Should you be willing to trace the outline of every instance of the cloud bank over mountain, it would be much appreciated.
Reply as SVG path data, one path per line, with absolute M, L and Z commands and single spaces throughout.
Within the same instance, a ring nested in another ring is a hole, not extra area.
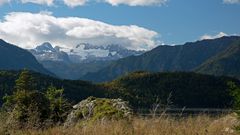
M 156 47 L 158 41 L 155 39 L 160 35 L 156 32 L 139 26 L 133 25 L 113 25 L 98 21 L 88 19 L 84 18 L 74 17 L 54 17 L 51 13 L 45 12 L 38 13 L 22 12 L 11 12 L 5 16 L 3 20 L 0 21 L 0 37 L 12 43 L 19 45 L 24 48 L 32 48 L 41 43 L 47 41 L 59 46 L 68 47 L 84 42 L 85 42 L 97 45 L 112 44 L 118 44 L 123 46 L 128 49 L 137 50 L 148 50 Z

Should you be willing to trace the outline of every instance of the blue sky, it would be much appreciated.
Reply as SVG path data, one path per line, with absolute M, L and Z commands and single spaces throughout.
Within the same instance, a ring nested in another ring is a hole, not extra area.
M 181 44 L 185 42 L 198 40 L 203 36 L 210 38 L 218 35 L 221 32 L 228 35 L 240 34 L 240 1 L 236 0 L 226 0 L 224 3 L 223 0 L 184 0 L 184 2 L 180 0 L 169 0 L 162 3 L 155 3 L 147 5 L 131 5 L 126 3 L 115 6 L 110 3 L 104 2 L 97 2 L 91 1 L 79 6 L 68 6 L 62 1 L 55 1 L 53 5 L 30 3 L 23 3 L 19 1 L 6 2 L 0 6 L 0 16 L 1 20 L 0 24 L 8 22 L 3 18 L 12 12 L 23 12 L 36 14 L 44 11 L 47 12 L 51 12 L 50 16 L 65 18 L 70 17 L 74 17 L 85 18 L 96 21 L 104 22 L 104 23 L 116 26 L 126 26 L 135 25 L 142 28 L 156 32 L 157 36 L 155 34 L 154 40 L 159 41 L 154 44 L 159 44 L 163 43 L 168 44 Z M 10 42 L 14 39 L 8 39 Z M 7 35 L 1 37 L 6 38 Z M 133 44 L 133 48 L 137 46 Z M 62 42 L 55 42 L 59 44 Z M 0 35 L 1 36 L 1 30 Z

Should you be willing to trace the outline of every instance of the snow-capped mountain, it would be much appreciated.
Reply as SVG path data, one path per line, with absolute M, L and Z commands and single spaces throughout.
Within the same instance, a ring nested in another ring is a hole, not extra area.
M 143 53 L 145 51 L 141 51 L 129 50 L 121 46 L 116 44 L 112 44 L 103 46 L 98 46 L 86 43 L 81 43 L 71 48 L 66 48 L 57 46 L 53 47 L 50 43 L 46 42 L 41 45 L 37 46 L 35 49 L 31 49 L 30 52 L 40 61 L 60 61 L 76 63 L 99 61 L 106 61 L 115 60 L 129 56 L 134 55 L 139 55 Z
M 34 49 L 29 50 L 36 58 L 39 61 L 55 61 L 70 62 L 70 60 L 68 54 L 62 51 L 57 47 L 53 48 L 53 47 L 50 43 L 46 42 L 38 46 Z

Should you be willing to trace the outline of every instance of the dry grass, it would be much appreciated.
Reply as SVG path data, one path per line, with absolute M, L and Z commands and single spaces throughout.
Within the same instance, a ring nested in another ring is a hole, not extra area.
M 237 135 L 237 133 L 232 133 L 224 131 L 226 127 L 229 127 L 228 123 L 215 122 L 214 125 L 212 124 L 216 118 L 212 118 L 207 116 L 200 116 L 196 117 L 191 117 L 179 119 L 167 118 L 135 118 L 129 122 L 123 121 L 119 121 L 97 122 L 97 123 L 85 126 L 76 126 L 71 128 L 57 127 L 42 131 L 30 130 L 20 131 L 10 134 L 19 135 Z

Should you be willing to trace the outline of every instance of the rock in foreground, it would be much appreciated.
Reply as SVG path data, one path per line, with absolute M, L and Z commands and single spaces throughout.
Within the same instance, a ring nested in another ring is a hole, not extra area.
M 129 104 L 121 99 L 112 99 L 100 98 L 90 97 L 85 100 L 84 100 L 73 106 L 73 111 L 69 114 L 67 119 L 64 125 L 66 127 L 72 126 L 78 123 L 86 121 L 89 122 L 93 122 L 99 120 L 106 120 L 104 119 L 110 120 L 115 119 L 113 120 L 125 119 L 129 119 L 131 116 L 131 110 L 128 105 Z

